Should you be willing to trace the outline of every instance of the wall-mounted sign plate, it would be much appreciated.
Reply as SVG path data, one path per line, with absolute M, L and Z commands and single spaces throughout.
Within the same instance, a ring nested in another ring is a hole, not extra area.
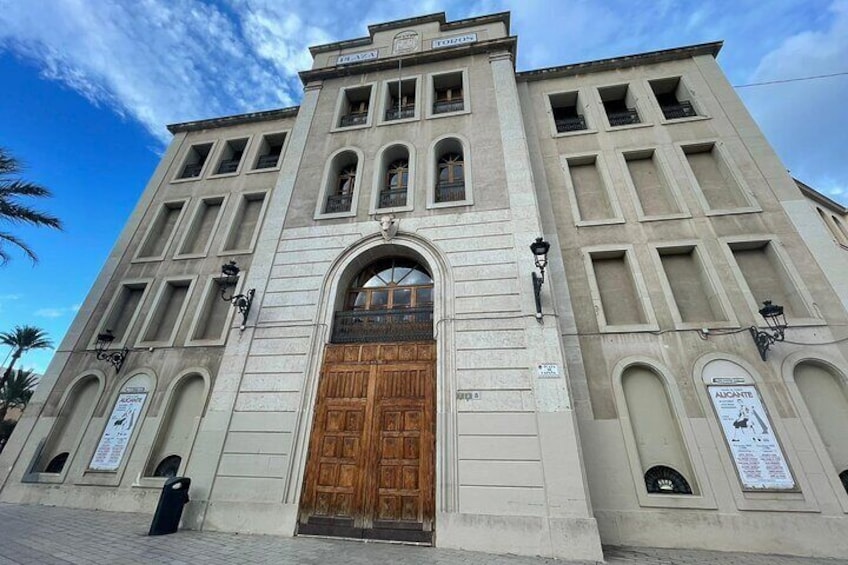
M 473 43 L 477 41 L 477 33 L 469 33 L 463 35 L 439 39 L 434 39 L 432 42 L 432 48 L 436 49 L 452 47 L 469 43 Z
M 558 378 L 560 375 L 560 369 L 558 364 L 552 363 L 542 363 L 537 366 L 537 374 L 538 378 Z
M 371 60 L 378 59 L 379 50 L 370 51 L 338 56 L 336 64 L 338 65 L 347 64 Z

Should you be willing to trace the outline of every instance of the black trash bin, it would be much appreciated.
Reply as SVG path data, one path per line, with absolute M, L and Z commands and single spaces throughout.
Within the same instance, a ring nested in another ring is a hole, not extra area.
M 192 480 L 187 477 L 171 477 L 164 484 L 148 535 L 159 535 L 175 533 L 178 528 L 184 505 L 189 502 L 188 492 Z

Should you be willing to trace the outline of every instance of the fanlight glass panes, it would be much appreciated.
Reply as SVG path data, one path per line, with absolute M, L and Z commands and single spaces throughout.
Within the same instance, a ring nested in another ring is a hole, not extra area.
M 432 339 L 433 317 L 433 279 L 422 265 L 412 260 L 403 258 L 386 258 L 373 263 L 360 272 L 348 289 L 344 309 L 335 315 L 333 343 L 391 341 L 403 341 Z

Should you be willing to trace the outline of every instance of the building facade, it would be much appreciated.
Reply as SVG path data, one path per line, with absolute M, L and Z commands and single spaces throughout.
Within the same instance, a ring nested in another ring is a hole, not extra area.
M 715 43 L 518 73 L 508 13 L 452 22 L 439 14 L 369 26 L 370 36 L 312 48 L 313 68 L 302 72 L 304 95 L 300 107 L 172 125 L 174 138 L 0 459 L 3 501 L 151 512 L 165 477 L 177 474 L 193 479 L 183 527 L 283 535 L 316 534 L 423 542 L 446 547 L 601 560 L 601 543 L 845 556 L 848 466 L 845 324 L 848 292 L 839 210 L 793 182 L 714 60 L 721 46 Z M 783 307 L 787 325 L 783 338 L 771 343 L 759 311 L 766 300 Z M 540 237 L 550 244 L 546 261 L 536 258 L 528 246 Z

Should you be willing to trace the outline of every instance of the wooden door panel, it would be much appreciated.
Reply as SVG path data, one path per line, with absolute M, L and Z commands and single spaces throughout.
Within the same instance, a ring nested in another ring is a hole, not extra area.
M 405 344 L 330 345 L 327 352 L 319 386 L 301 507 L 301 532 L 422 541 L 431 541 L 434 514 L 435 414 L 434 343 L 411 343 Z

